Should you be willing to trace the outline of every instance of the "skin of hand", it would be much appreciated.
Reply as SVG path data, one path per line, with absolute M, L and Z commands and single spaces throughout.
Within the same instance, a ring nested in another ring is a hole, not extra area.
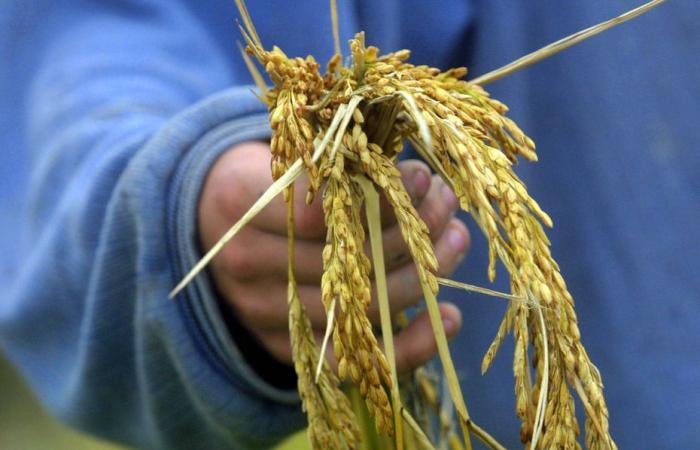
M 221 251 L 210 265 L 210 273 L 218 289 L 240 320 L 270 354 L 283 363 L 292 364 L 288 326 L 287 289 L 287 211 L 282 197 L 278 196 Z M 232 147 L 215 162 L 204 184 L 198 210 L 199 237 L 203 252 L 208 250 L 272 183 L 269 146 L 262 142 L 247 142 Z M 453 216 L 459 204 L 454 194 L 438 176 L 431 176 L 427 165 L 415 159 L 399 162 L 402 179 L 421 217 L 429 227 L 441 276 L 450 276 L 468 250 L 470 237 L 465 224 Z M 296 274 L 299 292 L 318 339 L 322 338 L 326 325 L 326 315 L 321 301 L 320 282 L 323 271 L 321 256 L 326 237 L 320 192 L 309 206 L 304 201 L 308 185 L 298 180 L 295 189 L 295 240 Z M 390 206 L 382 201 L 383 240 L 390 305 L 394 315 L 419 301 L 423 297 L 416 272 Z M 437 350 L 427 312 L 422 312 L 394 338 L 398 371 L 404 372 L 420 366 L 432 358 Z M 440 309 L 447 336 L 455 336 L 462 324 L 461 314 L 457 307 L 448 303 L 440 303 Z M 379 325 L 379 312 L 375 298 L 368 312 L 371 322 Z

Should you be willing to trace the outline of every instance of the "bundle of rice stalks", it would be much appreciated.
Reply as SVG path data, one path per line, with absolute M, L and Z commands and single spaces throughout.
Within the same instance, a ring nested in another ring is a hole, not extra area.
M 491 448 L 503 447 L 470 419 L 448 347 L 436 299 L 440 284 L 479 289 L 437 277 L 437 262 L 428 230 L 412 204 L 395 163 L 408 141 L 456 193 L 462 209 L 470 213 L 489 242 L 488 276 L 493 281 L 499 259 L 510 274 L 511 294 L 486 293 L 504 296 L 510 303 L 496 335 L 483 360 L 482 373 L 487 371 L 507 333 L 512 332 L 515 340 L 514 368 L 516 413 L 521 420 L 520 440 L 530 448 L 581 448 L 572 392 L 576 391 L 586 413 L 585 440 L 589 449 L 616 448 L 608 430 L 608 416 L 601 377 L 582 344 L 571 294 L 552 255 L 543 226 L 552 227 L 552 221 L 531 196 L 512 168 L 519 158 L 536 161 L 535 145 L 506 114 L 507 107 L 492 97 L 480 86 L 658 5 L 658 0 L 629 13 L 555 43 L 504 68 L 470 82 L 462 79 L 468 73 L 463 67 L 445 71 L 409 63 L 408 49 L 382 55 L 376 47 L 366 46 L 363 32 L 350 39 L 350 64 L 343 65 L 335 26 L 336 53 L 323 74 L 314 57 L 290 58 L 279 47 L 265 50 L 242 0 L 236 0 L 244 21 L 245 56 L 270 115 L 273 185 L 176 288 L 175 293 L 194 277 L 235 233 L 277 195 L 284 193 L 288 205 L 289 259 L 289 326 L 299 392 L 308 416 L 310 441 L 315 449 L 359 447 L 361 433 L 351 402 L 338 386 L 346 379 L 356 386 L 354 404 L 361 397 L 379 432 L 392 437 L 395 448 L 433 448 L 429 436 L 430 420 L 415 420 L 416 406 L 404 407 L 407 397 L 437 411 L 441 423 L 450 430 L 450 417 L 444 418 L 434 381 L 423 368 L 414 373 L 410 389 L 420 396 L 400 392 L 394 356 L 392 326 L 382 251 L 378 191 L 388 199 L 417 269 L 462 439 L 450 432 L 442 436 L 455 448 L 471 448 L 471 433 Z M 297 291 L 294 272 L 293 182 L 304 172 L 310 180 L 307 202 L 322 194 L 327 236 L 323 257 L 322 298 L 329 324 L 322 349 L 318 346 Z M 381 350 L 366 311 L 372 299 L 370 277 L 374 271 L 385 351 Z M 326 343 L 330 340 L 338 363 L 337 376 L 323 359 Z M 263 66 L 274 86 L 267 89 L 250 56 Z M 368 232 L 371 245 L 371 260 L 362 247 Z

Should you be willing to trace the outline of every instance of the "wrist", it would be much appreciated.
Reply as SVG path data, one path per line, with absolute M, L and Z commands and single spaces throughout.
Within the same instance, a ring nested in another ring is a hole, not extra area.
M 171 208 L 169 212 L 168 234 L 176 283 L 202 257 L 198 234 L 198 206 L 203 185 L 215 161 L 232 148 L 254 140 L 255 145 L 268 138 L 270 133 L 267 115 L 257 104 L 245 116 L 233 118 L 213 128 L 199 139 L 184 157 L 171 184 L 169 196 Z M 250 358 L 244 358 L 226 323 L 223 310 L 219 306 L 219 297 L 208 274 L 204 272 L 194 279 L 175 300 L 190 329 L 191 337 L 199 342 L 198 347 L 205 353 L 213 369 L 229 376 L 238 384 L 242 383 L 258 393 L 263 398 L 283 403 L 298 403 L 298 395 L 295 389 L 282 389 L 264 380 L 249 363 Z

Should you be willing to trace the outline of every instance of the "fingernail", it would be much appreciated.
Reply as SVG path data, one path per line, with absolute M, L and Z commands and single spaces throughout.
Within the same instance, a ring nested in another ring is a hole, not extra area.
M 455 210 L 459 205 L 458 199 L 454 193 L 447 184 L 443 184 L 441 191 L 443 199 L 443 201 L 447 204 L 450 209 Z
M 450 319 L 443 319 L 442 321 L 445 332 L 448 335 L 453 335 L 457 330 L 457 323 Z
M 412 180 L 414 201 L 415 200 L 423 198 L 426 194 L 429 188 L 429 176 L 424 170 L 418 169 L 414 172 Z
M 466 245 L 466 237 L 462 231 L 452 226 L 448 231 L 448 241 L 450 244 L 452 249 L 460 253 L 464 252 Z

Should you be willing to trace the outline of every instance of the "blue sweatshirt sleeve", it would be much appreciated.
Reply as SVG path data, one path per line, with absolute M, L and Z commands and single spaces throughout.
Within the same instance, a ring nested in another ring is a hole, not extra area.
M 33 25 L 30 44 L 37 66 L 28 83 L 27 102 L 18 109 L 26 117 L 32 166 L 24 261 L 6 301 L 0 304 L 0 341 L 6 354 L 18 365 L 46 406 L 71 425 L 139 448 L 262 448 L 273 444 L 304 423 L 296 392 L 279 390 L 261 380 L 241 357 L 221 318 L 209 279 L 201 275 L 174 301 L 167 298 L 168 292 L 199 257 L 196 235 L 196 209 L 201 187 L 213 160 L 237 142 L 266 138 L 269 133 L 264 107 L 227 65 L 220 51 L 188 9 L 173 2 L 102 2 L 71 2 L 72 7 L 58 7 L 59 2 L 31 2 L 43 6 Z

